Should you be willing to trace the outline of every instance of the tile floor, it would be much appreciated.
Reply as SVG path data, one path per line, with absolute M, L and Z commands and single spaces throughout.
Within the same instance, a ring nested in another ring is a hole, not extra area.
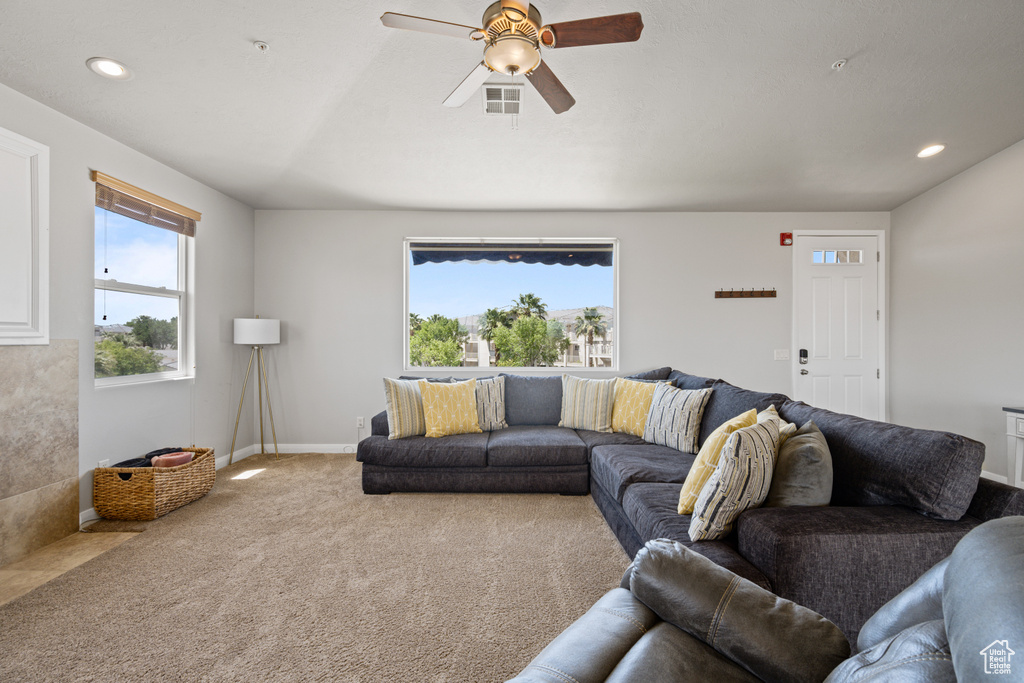
M 133 538 L 138 532 L 90 533 L 79 532 L 38 550 L 27 557 L 0 568 L 0 605 L 5 604 L 81 564 Z

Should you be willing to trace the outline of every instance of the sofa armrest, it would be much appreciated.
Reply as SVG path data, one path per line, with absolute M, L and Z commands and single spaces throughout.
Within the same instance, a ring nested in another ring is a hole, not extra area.
M 839 628 L 812 610 L 780 597 L 738 576 L 678 542 L 660 539 L 646 543 L 634 559 L 630 584 L 632 594 L 661 618 L 709 645 L 724 656 L 765 681 L 822 681 L 850 652 L 849 643 Z
M 371 418 L 371 435 L 376 436 L 388 436 L 389 430 L 387 415 L 386 411 L 382 411 Z
M 969 515 L 957 521 L 936 520 L 901 506 L 873 506 L 869 507 L 799 507 L 754 509 L 743 513 L 738 520 L 739 552 L 767 577 L 775 593 L 819 612 L 837 624 L 854 643 L 865 621 L 885 603 L 910 585 L 927 570 L 948 555 L 962 537 L 980 522 Z
M 555 638 L 520 674 L 508 683 L 564 683 L 569 680 L 584 683 L 602 683 L 626 654 L 658 621 L 654 613 L 623 588 L 615 588 L 607 593 L 587 612 Z
M 1024 515 L 1024 489 L 1022 489 L 985 478 L 981 478 L 976 492 L 966 513 L 984 522 L 1001 517 Z

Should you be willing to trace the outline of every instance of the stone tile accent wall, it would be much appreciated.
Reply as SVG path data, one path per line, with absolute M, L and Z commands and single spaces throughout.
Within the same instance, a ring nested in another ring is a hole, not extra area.
M 0 566 L 13 562 L 78 530 L 78 340 L 51 340 L 50 345 L 30 346 L 0 346 Z

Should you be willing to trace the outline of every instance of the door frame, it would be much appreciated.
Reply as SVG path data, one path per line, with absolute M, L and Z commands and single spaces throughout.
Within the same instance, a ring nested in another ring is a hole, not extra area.
M 889 421 L 888 404 L 888 302 L 887 283 L 889 270 L 887 254 L 889 246 L 889 231 L 876 229 L 860 230 L 819 230 L 805 229 L 793 231 L 794 248 L 799 237 L 819 237 L 874 236 L 878 238 L 878 302 L 879 318 L 878 322 L 879 366 L 879 414 L 882 421 Z M 791 364 L 791 393 L 795 391 L 799 368 L 797 343 L 798 335 L 797 324 L 798 280 L 795 247 L 791 256 L 792 270 Z

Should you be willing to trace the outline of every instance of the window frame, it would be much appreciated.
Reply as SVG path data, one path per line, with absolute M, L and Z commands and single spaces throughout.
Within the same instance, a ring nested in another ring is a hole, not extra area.
M 403 317 L 402 321 L 403 339 L 402 371 L 422 373 L 459 371 L 475 374 L 494 374 L 498 372 L 560 375 L 570 371 L 574 374 L 583 373 L 600 373 L 619 372 L 621 352 L 619 342 L 619 330 L 621 326 L 621 313 L 619 305 L 620 258 L 619 239 L 610 237 L 547 237 L 539 238 L 510 237 L 405 237 L 403 243 Z M 612 365 L 595 367 L 555 366 L 419 366 L 410 364 L 410 313 L 411 255 L 410 251 L 412 244 L 421 242 L 442 243 L 518 244 L 536 246 L 547 244 L 607 244 L 612 246 L 612 261 L 614 325 L 608 339 L 613 348 Z
M 178 370 L 98 378 L 94 376 L 94 386 L 98 388 L 190 379 L 194 377 L 194 368 L 192 363 L 191 306 L 193 294 L 189 285 L 191 278 L 192 251 L 194 239 L 184 234 L 176 232 L 177 242 L 177 289 L 173 289 L 123 282 L 112 279 L 94 278 L 94 303 L 96 291 L 106 291 L 174 299 L 178 301 L 177 347 L 178 355 Z M 155 229 L 165 229 L 136 221 L 145 226 Z M 95 302 L 92 320 L 95 326 Z M 96 226 L 94 218 L 94 244 Z M 94 251 L 93 258 L 94 265 L 96 256 Z M 93 353 L 95 358 L 95 347 Z

